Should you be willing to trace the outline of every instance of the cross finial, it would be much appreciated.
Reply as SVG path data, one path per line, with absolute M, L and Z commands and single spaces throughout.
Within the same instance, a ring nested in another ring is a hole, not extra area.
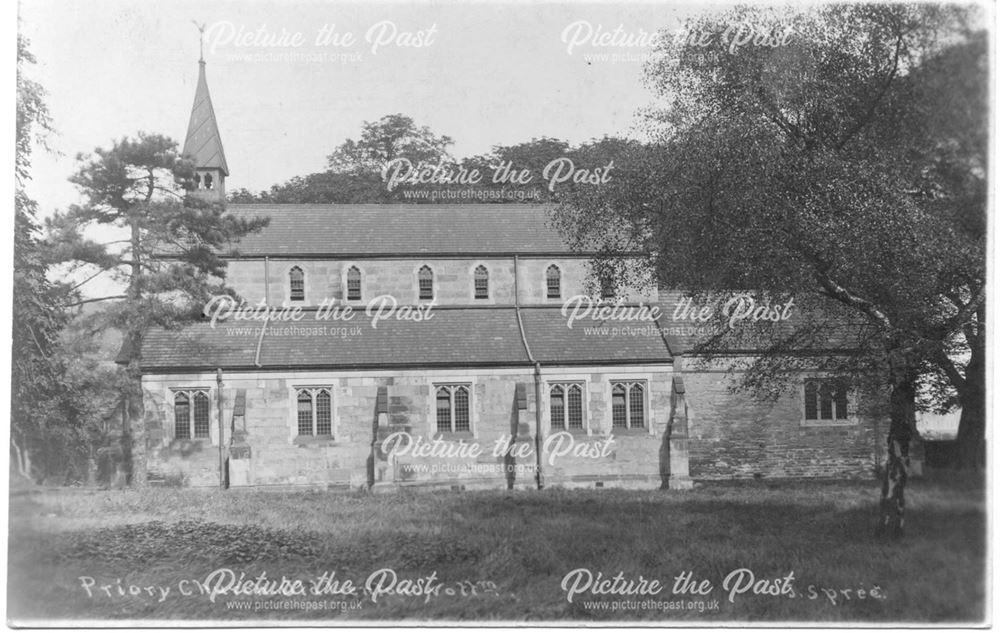
M 200 24 L 196 21 L 192 20 L 192 21 L 198 29 L 200 34 L 199 39 L 199 62 L 204 63 L 203 47 L 204 43 L 204 33 L 206 26 L 205 22 Z

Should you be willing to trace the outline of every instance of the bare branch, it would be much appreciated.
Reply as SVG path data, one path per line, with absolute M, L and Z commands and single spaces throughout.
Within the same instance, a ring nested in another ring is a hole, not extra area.
M 835 146 L 835 150 L 841 150 L 853 136 L 861 130 L 873 119 L 876 109 L 885 97 L 898 71 L 902 49 L 904 33 L 900 30 L 897 36 L 892 66 L 878 94 L 871 102 L 866 112 L 844 136 Z
M 73 307 L 89 303 L 111 300 L 122 299 L 127 298 L 127 295 L 114 295 L 105 297 L 87 299 L 75 302 L 64 304 L 64 307 Z
M 100 269 L 95 273 L 82 281 L 70 287 L 68 290 L 72 291 L 77 289 L 106 271 L 106 269 Z
M 878 308 L 874 303 L 855 294 L 839 284 L 827 275 L 817 270 L 814 276 L 823 289 L 824 294 L 854 308 L 858 309 L 886 328 L 895 329 L 887 315 Z

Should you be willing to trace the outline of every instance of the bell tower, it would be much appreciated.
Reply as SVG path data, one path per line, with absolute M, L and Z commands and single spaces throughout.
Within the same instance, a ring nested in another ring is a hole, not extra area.
M 207 201 L 225 203 L 225 179 L 229 174 L 222 143 L 206 79 L 206 66 L 203 56 L 203 40 L 199 63 L 199 74 L 195 97 L 182 153 L 195 162 L 195 185 L 192 193 Z M 199 30 L 203 33 L 203 26 Z

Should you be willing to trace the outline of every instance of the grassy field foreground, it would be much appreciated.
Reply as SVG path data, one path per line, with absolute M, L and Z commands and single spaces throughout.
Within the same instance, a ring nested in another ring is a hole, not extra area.
M 32 620 L 151 620 L 474 621 L 655 621 L 688 624 L 734 621 L 972 622 L 984 619 L 985 504 L 982 484 L 954 477 L 911 481 L 906 539 L 886 544 L 871 538 L 878 487 L 874 482 L 754 482 L 706 485 L 689 492 L 607 490 L 350 495 L 314 492 L 154 490 L 145 491 L 51 491 L 11 496 L 8 615 L 14 623 Z

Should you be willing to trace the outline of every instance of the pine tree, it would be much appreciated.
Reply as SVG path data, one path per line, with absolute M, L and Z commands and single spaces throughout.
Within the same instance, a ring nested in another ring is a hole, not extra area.
M 216 294 L 235 294 L 225 284 L 226 252 L 232 250 L 239 238 L 266 225 L 266 219 L 244 220 L 226 212 L 224 205 L 204 200 L 193 194 L 194 163 L 179 153 L 176 142 L 162 135 L 139 133 L 136 138 L 122 138 L 109 149 L 98 148 L 90 155 L 77 156 L 81 166 L 70 180 L 80 188 L 85 202 L 55 215 L 47 224 L 53 257 L 81 271 L 86 270 L 89 278 L 108 276 L 124 292 L 100 297 L 82 297 L 82 285 L 72 290 L 78 295 L 74 305 L 107 301 L 108 323 L 123 333 L 123 354 L 128 358 L 125 399 L 129 424 L 121 439 L 127 478 L 141 485 L 145 480 L 141 455 L 133 455 L 132 435 L 130 429 L 141 420 L 140 351 L 143 334 L 153 325 L 176 329 L 199 317 L 207 299 Z M 110 238 L 99 242 L 87 236 L 88 230 Z

